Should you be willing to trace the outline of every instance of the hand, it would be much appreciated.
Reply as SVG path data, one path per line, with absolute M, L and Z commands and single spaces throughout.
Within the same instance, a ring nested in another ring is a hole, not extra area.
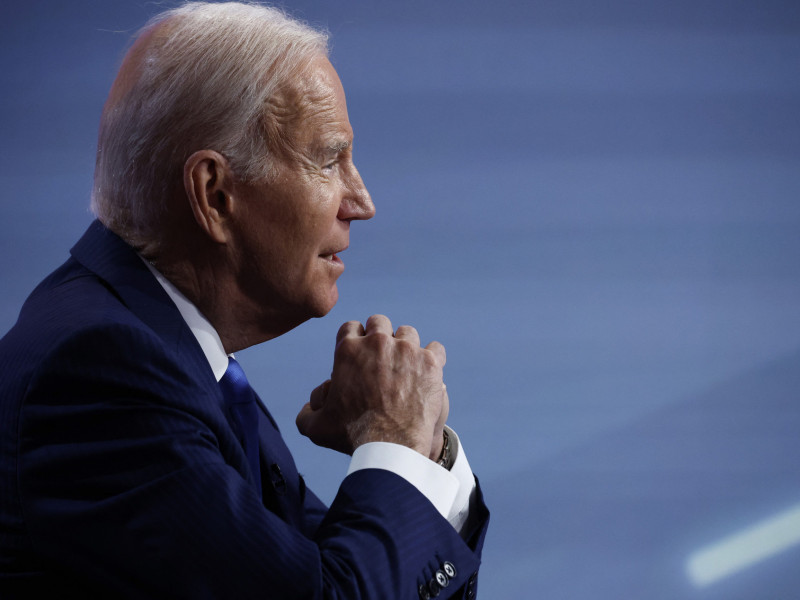
M 442 377 L 442 370 L 446 361 L 445 349 L 439 342 L 432 342 L 422 349 L 417 331 L 411 326 L 400 326 L 394 335 L 389 318 L 374 314 L 367 320 L 366 328 L 356 321 L 347 322 L 338 330 L 332 377 L 312 391 L 310 400 L 299 413 L 295 422 L 301 434 L 310 438 L 316 444 L 349 454 L 366 442 L 383 441 L 405 445 L 435 460 L 440 456 L 443 440 L 442 431 L 449 412 L 449 401 Z

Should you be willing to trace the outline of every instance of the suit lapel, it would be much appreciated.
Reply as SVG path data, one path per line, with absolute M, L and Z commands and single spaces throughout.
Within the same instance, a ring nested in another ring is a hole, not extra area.
M 74 258 L 104 281 L 115 295 L 144 323 L 163 339 L 165 346 L 175 351 L 185 363 L 186 369 L 202 380 L 203 385 L 218 391 L 219 405 L 229 424 L 230 420 L 224 405 L 222 393 L 205 356 L 197 341 L 175 305 L 133 248 L 99 222 L 95 220 L 71 251 Z M 262 496 L 266 507 L 289 522 L 299 526 L 303 521 L 301 481 L 293 459 L 273 418 L 262 402 L 258 398 L 260 457 L 262 484 Z
M 216 381 L 201 348 L 175 305 L 133 248 L 95 219 L 71 251 L 72 256 L 85 267 L 101 278 L 134 315 L 155 332 L 163 341 L 166 347 L 178 354 L 188 370 L 206 386 Z
M 259 430 L 261 476 L 262 482 L 262 497 L 267 508 L 280 515 L 288 522 L 302 529 L 303 521 L 303 496 L 301 480 L 292 456 L 272 416 L 258 396 L 257 403 L 260 409 Z

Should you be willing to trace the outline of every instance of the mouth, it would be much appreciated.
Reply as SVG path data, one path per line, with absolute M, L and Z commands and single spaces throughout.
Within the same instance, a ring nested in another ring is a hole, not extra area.
M 344 247 L 328 253 L 318 255 L 324 260 L 336 263 L 342 264 L 341 259 L 336 255 L 339 253 L 344 251 L 348 248 L 346 246 Z

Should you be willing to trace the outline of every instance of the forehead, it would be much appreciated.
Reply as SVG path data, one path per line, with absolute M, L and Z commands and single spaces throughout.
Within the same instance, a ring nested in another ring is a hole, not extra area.
M 285 144 L 293 145 L 316 142 L 323 143 L 348 143 L 353 136 L 347 113 L 344 91 L 336 71 L 326 57 L 320 56 L 313 60 L 279 93 L 271 99 L 269 110 L 275 124 L 280 130 L 280 137 Z

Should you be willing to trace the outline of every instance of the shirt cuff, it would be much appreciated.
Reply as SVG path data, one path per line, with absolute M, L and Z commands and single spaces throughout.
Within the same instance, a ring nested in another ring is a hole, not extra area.
M 434 506 L 441 515 L 449 521 L 458 532 L 462 533 L 469 518 L 471 501 L 473 500 L 476 487 L 475 480 L 458 437 L 452 429 L 447 428 L 451 441 L 451 450 L 455 455 L 455 460 L 450 472 L 413 449 L 398 444 L 383 442 L 371 442 L 360 446 L 354 451 L 347 474 L 363 469 L 376 468 L 390 471 L 402 477 L 422 493 Z
M 363 469 L 376 468 L 390 471 L 402 477 L 428 498 L 442 516 L 447 519 L 460 488 L 458 478 L 450 472 L 416 451 L 403 445 L 385 442 L 371 442 L 359 446 L 353 453 L 347 474 Z
M 470 511 L 474 504 L 477 486 L 474 475 L 469 464 L 464 450 L 456 433 L 451 429 L 447 427 L 451 445 L 451 452 L 456 451 L 456 458 L 450 472 L 459 482 L 459 487 L 450 512 L 446 518 L 463 537 L 469 523 Z

